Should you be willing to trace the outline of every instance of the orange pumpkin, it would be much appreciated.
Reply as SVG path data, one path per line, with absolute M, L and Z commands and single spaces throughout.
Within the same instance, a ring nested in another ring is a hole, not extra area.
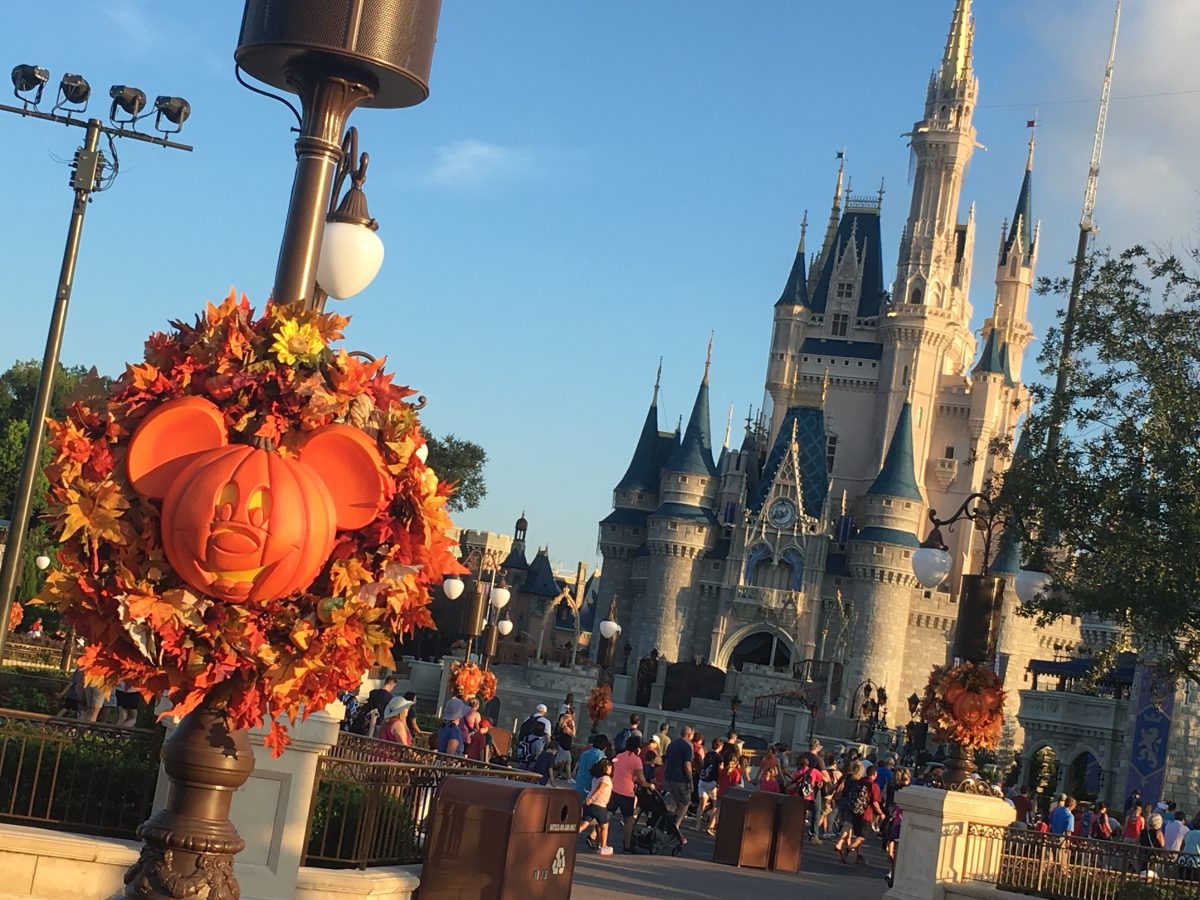
M 972 727 L 985 717 L 986 711 L 984 699 L 978 691 L 964 690 L 951 703 L 954 717 L 965 726 Z
M 330 425 L 313 432 L 297 458 L 245 445 L 228 445 L 223 418 L 217 408 L 203 398 L 189 397 L 163 403 L 142 422 L 130 441 L 127 468 L 131 484 L 140 495 L 163 500 L 162 542 L 169 563 L 182 580 L 202 593 L 233 602 L 253 602 L 286 597 L 311 585 L 332 551 L 336 530 L 362 528 L 374 518 L 386 494 L 383 463 L 371 440 L 362 432 L 344 425 Z

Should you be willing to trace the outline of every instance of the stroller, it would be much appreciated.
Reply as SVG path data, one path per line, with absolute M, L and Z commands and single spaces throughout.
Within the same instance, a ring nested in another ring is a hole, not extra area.
M 633 833 L 634 847 L 639 851 L 656 855 L 667 854 L 678 856 L 682 852 L 683 838 L 661 793 L 653 787 L 645 788 L 638 786 L 636 792 L 638 810 Z

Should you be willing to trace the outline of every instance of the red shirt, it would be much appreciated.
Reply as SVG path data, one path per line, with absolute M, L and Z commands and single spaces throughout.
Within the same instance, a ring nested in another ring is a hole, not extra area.
M 742 782 L 742 772 L 736 767 L 729 767 L 727 768 L 722 768 L 718 776 L 717 782 L 718 788 L 718 800 L 722 797 L 729 788 L 734 787 L 738 787 Z
M 1139 811 L 1134 810 L 1130 812 L 1126 819 L 1123 831 L 1123 837 L 1127 839 L 1136 840 L 1139 838 L 1144 826 L 1144 820 Z

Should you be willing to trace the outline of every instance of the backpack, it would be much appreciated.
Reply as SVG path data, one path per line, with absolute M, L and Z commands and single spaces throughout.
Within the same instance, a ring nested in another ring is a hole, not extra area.
M 712 783 L 716 781 L 719 773 L 719 756 L 714 753 L 710 753 L 705 759 L 701 767 L 699 775 L 699 780 Z
M 815 787 L 810 774 L 806 774 L 802 779 L 794 780 L 797 790 L 797 796 L 806 801 L 811 801 L 814 797 L 816 792 Z
M 615 753 L 623 752 L 626 741 L 633 733 L 632 728 L 626 727 L 618 731 L 613 741 L 613 748 Z
M 870 804 L 870 799 L 871 793 L 869 784 L 861 782 L 856 782 L 853 793 L 851 793 L 849 801 L 849 809 L 852 814 L 857 815 L 861 815 L 865 813 Z
M 517 735 L 518 741 L 522 741 L 527 737 L 531 735 L 535 724 L 540 717 L 535 713 L 522 722 Z

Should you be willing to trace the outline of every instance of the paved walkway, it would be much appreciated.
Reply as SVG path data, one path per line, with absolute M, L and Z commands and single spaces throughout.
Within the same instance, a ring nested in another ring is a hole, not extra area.
M 711 863 L 712 843 L 710 838 L 687 831 L 689 842 L 681 857 L 616 854 L 610 857 L 602 857 L 583 849 L 577 857 L 572 900 L 609 900 L 613 898 L 651 898 L 659 900 L 793 900 L 800 895 L 807 900 L 879 900 L 886 890 L 884 858 L 877 841 L 866 850 L 869 864 L 858 866 L 841 864 L 832 850 L 832 840 L 820 845 L 805 845 L 800 874 L 778 874 Z

